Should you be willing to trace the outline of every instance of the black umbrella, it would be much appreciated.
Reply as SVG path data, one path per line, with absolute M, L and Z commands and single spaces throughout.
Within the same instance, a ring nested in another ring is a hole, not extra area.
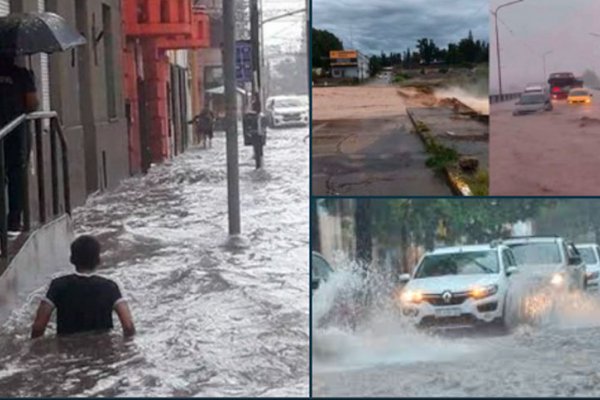
M 8 16 L 0 18 L 0 55 L 16 56 L 21 55 L 28 55 L 40 53 L 50 53 L 68 50 L 69 49 L 86 43 L 86 39 L 68 25 L 65 19 L 58 15 L 53 13 L 46 12 L 44 13 L 29 13 L 11 14 Z

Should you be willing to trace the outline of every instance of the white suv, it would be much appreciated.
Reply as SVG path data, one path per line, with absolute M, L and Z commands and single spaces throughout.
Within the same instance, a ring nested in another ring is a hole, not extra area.
M 593 243 L 587 244 L 576 244 L 576 247 L 579 251 L 586 267 L 586 288 L 591 291 L 598 290 L 600 279 L 600 245 Z
M 503 326 L 507 325 L 507 303 L 512 274 L 517 272 L 516 261 L 510 249 L 503 245 L 491 244 L 441 248 L 425 254 L 413 272 L 412 278 L 407 273 L 401 276 L 400 281 L 408 281 L 399 293 L 399 302 L 403 317 L 421 327 L 472 327 L 476 325 L 495 323 Z
M 510 247 L 516 259 L 522 277 L 539 287 L 551 288 L 558 291 L 572 291 L 585 289 L 586 281 L 586 267 L 576 247 L 571 243 L 558 236 L 530 236 L 528 237 L 515 237 L 501 241 L 505 245 Z

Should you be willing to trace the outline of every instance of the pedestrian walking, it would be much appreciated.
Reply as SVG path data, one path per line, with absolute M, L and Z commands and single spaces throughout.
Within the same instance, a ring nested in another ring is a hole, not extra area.
M 23 113 L 35 112 L 39 105 L 33 73 L 27 69 L 17 66 L 13 57 L 0 56 L 0 128 L 6 125 Z M 23 205 L 25 201 L 23 197 L 26 168 L 29 151 L 26 139 L 27 127 L 23 124 L 8 134 L 4 141 L 5 166 L 6 176 L 8 183 L 8 201 L 9 205 L 8 226 L 8 231 L 21 231 Z M 2 191 L 6 183 L 2 182 Z
M 209 147 L 212 147 L 212 141 L 214 128 L 215 118 L 214 113 L 206 106 L 201 112 L 190 121 L 188 123 L 195 125 L 195 130 L 197 137 L 198 143 L 202 142 L 205 149 L 207 146 L 207 139 L 208 141 Z
M 75 267 L 75 273 L 57 278 L 52 281 L 45 297 L 41 301 L 32 327 L 31 338 L 43 336 L 54 309 L 57 309 L 57 335 L 64 335 L 93 331 L 107 331 L 113 328 L 112 312 L 115 311 L 120 321 L 125 336 L 131 336 L 135 334 L 135 329 L 130 311 L 117 283 L 111 280 L 94 274 L 100 263 L 100 243 L 92 236 L 84 235 L 76 239 L 71 245 L 71 254 L 70 261 Z

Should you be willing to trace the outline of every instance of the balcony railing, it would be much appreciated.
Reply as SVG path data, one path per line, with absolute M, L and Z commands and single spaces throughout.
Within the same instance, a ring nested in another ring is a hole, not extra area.
M 57 113 L 52 111 L 49 112 L 37 112 L 21 115 L 5 126 L 0 129 L 0 180 L 3 184 L 0 193 L 0 272 L 9 262 L 7 206 L 7 198 L 4 184 L 6 177 L 4 145 L 6 137 L 17 132 L 14 131 L 25 125 L 25 139 L 26 147 L 30 148 L 32 137 L 35 141 L 35 161 L 37 181 L 37 200 L 39 224 L 43 225 L 66 213 L 71 214 L 68 150 L 67 143 Z M 31 164 L 30 151 L 26 158 L 26 164 L 23 168 L 22 175 L 23 223 L 23 233 L 29 232 L 32 227 L 32 222 L 30 206 L 30 184 L 28 171 Z M 48 147 L 44 145 L 44 121 L 48 121 L 50 137 L 49 149 L 50 163 L 50 180 L 51 210 L 47 210 L 46 169 L 45 159 Z M 62 211 L 60 205 L 61 190 L 64 206 Z M 62 172 L 62 185 L 60 185 L 59 172 Z M 59 163 L 59 145 L 60 147 L 60 166 Z

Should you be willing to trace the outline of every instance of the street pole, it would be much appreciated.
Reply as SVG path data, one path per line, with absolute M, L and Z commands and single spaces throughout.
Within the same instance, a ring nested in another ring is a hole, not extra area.
M 544 79 L 548 78 L 547 77 L 546 72 L 546 56 L 552 53 L 554 51 L 548 51 L 544 53 L 542 57 L 543 57 L 543 61 L 544 75 Z
M 305 36 L 306 34 L 305 41 L 306 39 L 305 45 L 307 61 L 307 71 L 308 93 L 310 94 L 312 87 L 312 59 L 311 61 L 312 48 L 310 48 L 311 40 L 311 25 L 310 21 L 311 17 L 310 0 L 305 0 L 306 16 L 306 29 Z
M 501 70 L 500 51 L 499 31 L 498 28 L 498 11 L 502 8 L 515 4 L 525 1 L 523 0 L 516 0 L 508 3 L 503 4 L 497 7 L 492 13 L 495 18 L 495 26 L 496 42 L 497 58 L 498 70 L 499 92 L 501 97 L 503 93 L 502 86 Z
M 251 29 L 252 57 L 253 73 L 252 92 L 255 103 L 253 111 L 260 114 L 262 107 L 259 91 L 261 86 L 260 63 L 260 46 L 259 23 L 258 0 L 250 0 L 250 19 Z
M 497 61 L 499 88 L 499 93 L 501 97 L 503 95 L 502 84 L 501 72 L 500 51 L 499 32 L 498 28 L 497 17 L 497 12 L 498 11 L 494 12 L 495 22 L 496 45 L 497 55 Z
M 240 212 L 239 175 L 238 155 L 237 114 L 236 66 L 235 41 L 235 0 L 227 0 L 223 2 L 223 62 L 225 94 L 226 116 L 226 140 L 227 162 L 228 201 L 229 235 L 237 235 L 241 233 Z

